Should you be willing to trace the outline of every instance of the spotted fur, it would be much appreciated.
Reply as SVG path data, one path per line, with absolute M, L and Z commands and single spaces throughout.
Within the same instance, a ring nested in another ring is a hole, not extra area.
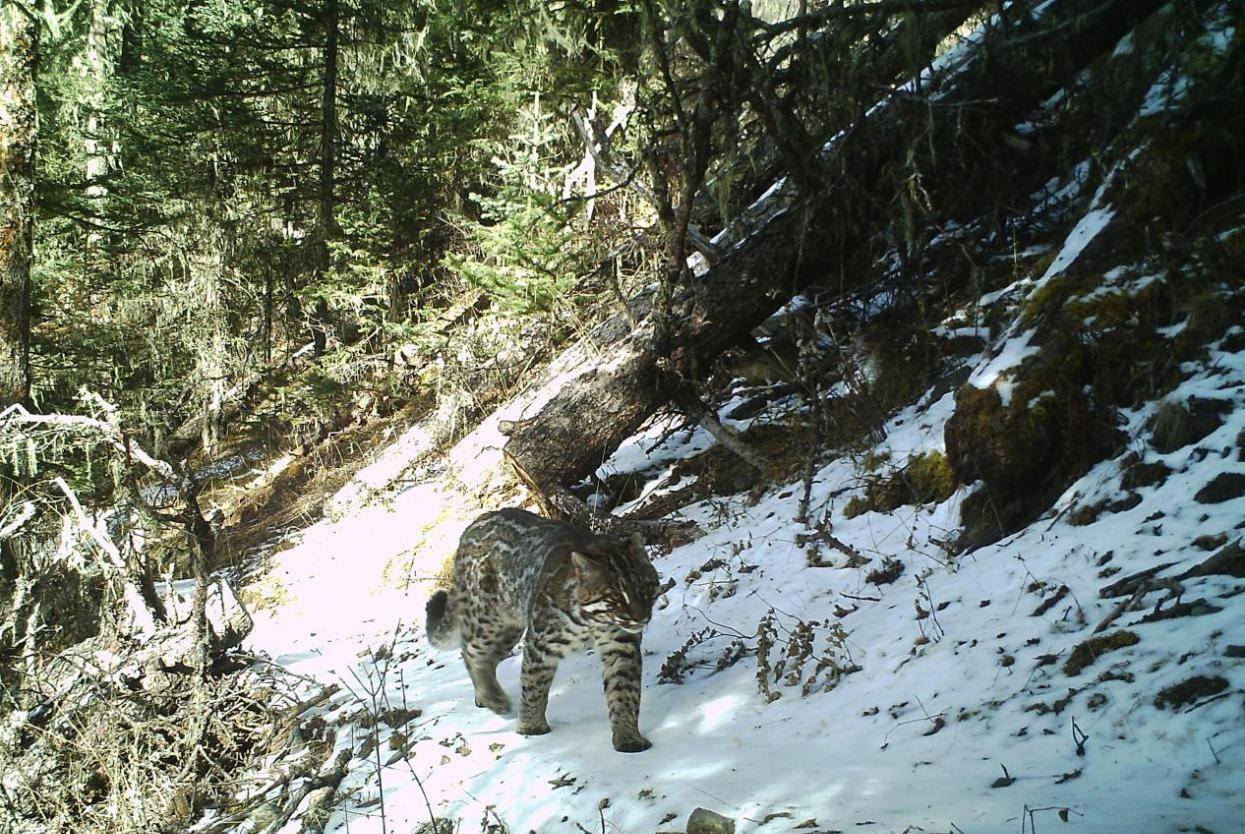
M 519 732 L 530 735 L 547 734 L 546 704 L 557 665 L 571 651 L 593 646 L 602 659 L 606 700 L 615 750 L 638 753 L 652 745 L 638 730 L 641 675 L 641 636 L 658 592 L 658 577 L 638 537 L 628 541 L 597 535 L 585 529 L 511 508 L 481 515 L 463 532 L 455 558 L 451 591 L 438 591 L 427 605 L 427 629 L 430 641 L 440 648 L 460 648 L 474 687 L 476 705 L 505 715 L 511 712 L 511 702 L 496 679 L 496 667 L 524 635 Z

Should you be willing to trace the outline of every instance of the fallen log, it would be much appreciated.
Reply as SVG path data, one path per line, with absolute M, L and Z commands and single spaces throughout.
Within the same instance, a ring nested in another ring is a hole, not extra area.
M 869 262 L 879 231 L 889 225 L 894 178 L 915 145 L 932 148 L 966 170 L 982 162 L 999 147 L 977 139 L 1005 129 L 1074 78 L 1089 63 L 1163 3 L 1159 0 L 1067 0 L 1043 5 L 1039 16 L 1015 3 L 1004 16 L 996 18 L 958 60 L 942 59 L 909 88 L 899 89 L 823 147 L 819 168 L 834 177 L 819 194 L 798 194 L 788 181 L 778 183 L 752 205 L 740 220 L 713 240 L 722 257 L 683 288 L 675 304 L 674 333 L 667 356 L 655 352 L 651 318 L 620 337 L 620 315 L 553 364 L 523 418 L 507 427 L 506 457 L 523 480 L 543 495 L 564 497 L 565 487 L 584 479 L 676 393 L 679 379 L 697 379 L 701 368 L 771 314 L 793 291 L 832 274 L 839 277 L 835 293 L 846 296 L 860 281 L 844 264 Z M 960 184 L 951 176 L 932 199 L 956 203 Z M 1057 41 L 1058 61 L 1049 54 Z

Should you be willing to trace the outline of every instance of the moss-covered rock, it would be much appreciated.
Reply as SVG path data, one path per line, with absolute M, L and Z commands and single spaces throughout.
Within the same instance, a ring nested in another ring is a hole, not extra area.
M 1064 348 L 1051 346 L 1023 365 L 1016 374 L 1011 401 L 1005 404 L 997 389 L 965 385 L 957 391 L 955 412 L 946 424 L 945 439 L 949 464 L 958 480 L 964 483 L 982 482 L 983 487 L 968 498 L 961 507 L 962 533 L 958 543 L 965 549 L 989 544 L 1031 522 L 1073 481 L 1097 462 L 1122 447 L 1124 437 L 1115 428 L 1113 411 L 1099 407 L 1080 386 L 1082 363 L 1067 359 Z
M 988 544 L 1030 522 L 1095 463 L 1123 449 L 1124 436 L 1116 429 L 1118 407 L 1137 407 L 1172 390 L 1185 377 L 1186 363 L 1207 360 L 1208 346 L 1239 325 L 1245 305 L 1231 261 L 1204 241 L 1165 238 L 1163 254 L 1147 257 L 1130 227 L 1114 220 L 1077 259 L 1062 272 L 1043 281 L 1021 304 L 1011 335 L 1027 334 L 1028 345 L 1039 349 L 1005 373 L 1009 394 L 1006 402 L 996 388 L 966 385 L 957 390 L 955 413 L 946 425 L 947 455 L 959 482 L 984 484 L 962 507 L 960 546 L 967 548 Z M 1197 399 L 1165 408 L 1150 426 L 1156 447 L 1166 451 L 1194 442 L 1220 426 L 1224 404 L 1215 400 Z M 1164 474 L 1156 466 L 1126 474 L 1128 490 Z M 1115 204 L 1127 202 L 1137 180 L 1111 188 Z M 1118 266 L 1134 256 L 1139 266 Z M 1092 507 L 1094 517 L 1106 507 Z
M 997 389 L 965 385 L 956 392 L 956 409 L 945 428 L 945 440 L 950 466 L 957 478 L 964 483 L 982 481 L 994 489 L 1008 491 L 1040 479 L 1061 439 L 1057 411 L 1044 405 L 1040 408 L 1030 408 L 1028 403 L 1005 405 Z
M 904 474 L 916 503 L 940 503 L 950 497 L 959 483 L 946 455 L 940 452 L 928 452 L 910 458 Z

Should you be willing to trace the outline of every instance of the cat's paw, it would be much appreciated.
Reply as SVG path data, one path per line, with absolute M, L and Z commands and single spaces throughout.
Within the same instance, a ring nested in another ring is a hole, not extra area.
M 547 722 L 543 720 L 539 722 L 521 722 L 518 729 L 519 733 L 528 736 L 541 735 L 549 733 L 552 730 Z
M 511 714 L 513 708 L 510 699 L 503 696 L 498 698 L 483 698 L 477 697 L 475 702 L 477 707 L 488 709 L 500 715 L 507 716 Z
M 652 747 L 652 743 L 647 739 L 637 733 L 636 735 L 619 738 L 615 738 L 613 744 L 615 750 L 619 752 L 630 753 L 635 753 L 642 752 Z

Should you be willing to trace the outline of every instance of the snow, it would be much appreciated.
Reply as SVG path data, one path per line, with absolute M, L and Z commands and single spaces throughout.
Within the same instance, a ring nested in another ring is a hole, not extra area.
M 934 335 L 944 339 L 967 338 L 984 338 L 987 333 L 987 329 L 979 326 L 948 327 L 943 326 L 932 329 L 931 331 Z
M 1153 116 L 1168 110 L 1176 109 L 1185 99 L 1189 86 L 1189 79 L 1184 76 L 1179 76 L 1169 69 L 1164 72 L 1148 91 L 1146 97 L 1139 114 L 1143 118 Z
M 1197 534 L 1235 533 L 1245 502 L 1198 506 L 1188 496 L 1221 471 L 1245 472 L 1235 454 L 1199 456 L 1192 447 L 1158 457 L 1177 471 L 1163 485 L 1141 488 L 1139 506 L 1072 528 L 1063 509 L 1116 491 L 1120 462 L 1105 460 L 1067 490 L 1048 518 L 991 547 L 953 561 L 938 544 L 954 535 L 963 490 L 941 504 L 844 518 L 843 508 L 861 480 L 851 459 L 837 458 L 815 473 L 810 517 L 826 519 L 834 536 L 872 559 L 864 568 L 811 567 L 805 526 L 794 520 L 802 484 L 777 484 L 752 504 L 745 494 L 694 504 L 680 514 L 703 525 L 705 536 L 654 560 L 663 576 L 675 579 L 648 629 L 641 727 L 655 747 L 637 756 L 612 751 L 596 659 L 585 654 L 563 662 L 550 698 L 550 735 L 518 736 L 514 719 L 476 709 L 460 659 L 428 648 L 421 633 L 422 608 L 431 577 L 482 499 L 439 482 L 419 484 L 343 519 L 318 523 L 274 559 L 288 596 L 275 612 L 259 612 L 252 645 L 295 673 L 357 686 L 353 675 L 380 677 L 392 703 L 418 706 L 424 714 L 403 730 L 414 744 L 383 773 L 385 826 L 408 831 L 428 822 L 424 791 L 437 815 L 472 833 L 499 819 L 510 831 L 595 831 L 602 815 L 608 832 L 669 830 L 700 805 L 737 819 L 740 833 L 786 830 L 810 818 L 822 830 L 994 832 L 1017 827 L 1025 808 L 1069 808 L 1075 831 L 1174 831 L 1183 825 L 1230 832 L 1245 812 L 1245 731 L 1238 694 L 1187 712 L 1155 708 L 1154 693 L 1195 673 L 1220 674 L 1245 687 L 1245 670 L 1222 658 L 1224 645 L 1245 643 L 1245 621 L 1224 597 L 1236 586 L 1223 576 L 1186 581 L 1186 598 L 1219 596 L 1219 614 L 1134 626 L 1138 613 L 1120 619 L 1142 642 L 1105 656 L 1076 676 L 1064 675 L 1061 663 L 1118 602 L 1096 598 L 1106 557 L 1121 577 L 1163 558 L 1171 576 L 1208 555 L 1187 545 Z M 852 660 L 863 668 L 827 691 L 775 684 L 782 697 L 769 704 L 758 690 L 755 657 L 716 672 L 711 667 L 735 634 L 751 635 L 771 608 L 783 633 L 800 621 L 840 621 Z M 1170 395 L 1231 397 L 1238 405 L 1223 426 L 1196 446 L 1229 450 L 1245 424 L 1245 362 L 1240 354 L 1222 354 Z M 708 437 L 655 421 L 602 468 L 614 472 L 653 470 L 707 447 Z M 894 462 L 942 446 L 943 426 L 955 407 L 950 393 L 926 408 L 908 408 L 889 421 L 883 448 Z M 327 831 L 381 832 L 374 759 L 354 758 L 345 781 L 353 810 L 335 810 Z M 688 652 L 710 668 L 692 669 L 682 684 L 656 682 L 663 661 L 707 626 L 725 634 Z M 323 708 L 326 720 L 346 722 L 336 746 L 357 745 L 369 731 L 355 722 L 359 703 L 343 695 Z M 899 558 L 907 568 L 894 584 L 873 586 L 865 576 L 886 557 Z M 1140 440 L 1153 406 L 1128 413 L 1125 430 Z M 500 666 L 501 685 L 518 694 L 518 656 Z M 1038 617 L 1031 613 L 1063 583 L 1073 594 Z M 396 670 L 367 656 L 395 639 Z M 1015 339 L 984 368 L 1007 366 L 1019 348 Z M 1071 734 L 1073 720 L 1090 738 L 1078 757 Z M 492 441 L 487 432 L 466 438 L 461 454 Z M 1082 686 L 1062 713 L 1040 711 Z M 991 790 L 1004 766 L 1016 783 Z M 1036 665 L 1047 652 L 1060 656 L 1052 665 Z M 935 614 L 918 621 L 914 602 Z M 394 735 L 382 724 L 382 745 Z
M 1031 342 L 1035 331 L 1030 330 L 1019 336 L 1005 340 L 1002 344 L 1002 348 L 988 361 L 974 369 L 968 380 L 973 386 L 983 389 L 994 387 L 998 390 L 1004 406 L 1010 405 L 1011 386 L 1006 379 L 1010 372 L 1017 368 L 1028 358 L 1039 352 L 1040 348 Z
M 1065 184 L 1061 185 L 1061 177 L 1053 178 L 1040 190 L 1030 197 L 1035 203 L 1032 213 L 1036 216 L 1049 215 L 1052 211 L 1056 212 L 1055 219 L 1063 214 L 1057 210 L 1062 206 L 1066 206 L 1078 198 L 1092 171 L 1092 162 L 1087 159 L 1077 164 Z
M 1038 282 L 1039 286 L 1065 270 L 1071 265 L 1091 241 L 1109 224 L 1115 213 L 1112 208 L 1103 206 L 1091 209 L 1080 220 L 1067 237 L 1062 248 Z

